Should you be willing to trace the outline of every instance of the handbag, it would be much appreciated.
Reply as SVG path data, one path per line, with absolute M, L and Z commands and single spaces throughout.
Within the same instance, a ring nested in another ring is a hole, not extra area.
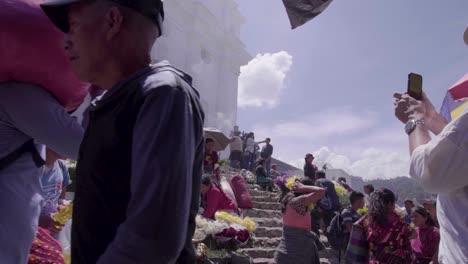
M 348 246 L 347 247 L 345 259 L 346 259 L 346 263 L 355 264 L 363 264 L 369 262 L 369 243 L 367 239 L 366 230 L 367 228 L 365 222 L 367 219 L 367 215 L 365 215 L 360 219 L 353 225 Z

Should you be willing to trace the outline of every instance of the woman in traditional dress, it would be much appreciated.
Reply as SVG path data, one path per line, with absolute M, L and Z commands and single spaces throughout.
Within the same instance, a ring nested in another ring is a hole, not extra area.
M 369 264 L 405 264 L 412 263 L 413 259 L 413 255 L 410 241 L 415 235 L 414 230 L 402 219 L 395 212 L 395 206 L 396 198 L 393 192 L 387 189 L 381 189 L 370 193 L 370 205 L 368 215 L 368 223 L 367 238 L 369 242 Z
M 417 207 L 412 214 L 412 220 L 416 228 L 417 237 L 411 241 L 413 252 L 416 258 L 413 264 L 427 264 L 431 263 L 436 264 L 438 263 L 438 249 L 440 238 L 439 229 L 435 225 L 435 223 L 431 215 L 425 208 L 421 207 Z
M 283 225 L 283 236 L 275 254 L 275 262 L 278 264 L 311 264 L 320 263 L 317 246 L 315 242 L 316 237 L 311 231 L 311 221 L 309 209 L 310 205 L 322 198 L 325 194 L 325 189 L 313 186 L 313 181 L 309 179 L 303 179 L 295 182 L 291 189 L 285 191 L 280 201 L 282 205 Z

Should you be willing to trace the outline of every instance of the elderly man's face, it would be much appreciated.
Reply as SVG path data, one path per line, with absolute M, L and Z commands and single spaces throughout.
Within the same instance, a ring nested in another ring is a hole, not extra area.
M 69 11 L 69 18 L 70 30 L 65 37 L 65 47 L 71 64 L 74 71 L 80 80 L 92 83 L 96 77 L 101 72 L 103 63 L 106 59 L 108 52 L 106 52 L 106 23 L 103 12 L 97 4 L 97 1 L 92 3 L 85 3 L 71 4 Z

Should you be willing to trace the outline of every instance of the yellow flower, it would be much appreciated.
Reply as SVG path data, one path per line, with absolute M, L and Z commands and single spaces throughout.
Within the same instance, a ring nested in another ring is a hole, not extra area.
M 357 210 L 357 213 L 361 215 L 365 215 L 368 211 L 368 208 L 367 207 L 363 207 L 363 208 Z
M 340 185 L 338 184 L 334 184 L 335 190 L 338 195 L 343 195 L 347 193 L 346 189 Z
M 311 212 L 314 208 L 314 204 L 312 203 L 310 204 L 309 205 L 307 209 L 308 212 Z
M 287 179 L 286 183 L 286 187 L 290 190 L 292 190 L 292 186 L 293 187 L 295 183 L 298 178 L 296 177 L 291 177 Z
M 256 230 L 256 224 L 253 220 L 248 217 L 247 217 L 245 218 L 244 218 L 243 222 L 243 226 L 246 227 L 249 232 L 252 232 Z
M 52 216 L 52 218 L 62 226 L 66 224 L 68 220 L 70 220 L 72 217 L 73 208 L 72 204 L 69 204 L 64 207 L 57 213 Z
M 243 219 L 237 216 L 235 216 L 223 211 L 219 211 L 215 213 L 215 219 L 218 220 L 222 220 L 228 223 L 233 224 L 237 224 L 242 226 L 246 228 L 249 232 L 253 232 L 256 228 L 256 223 L 251 219 L 247 217 Z

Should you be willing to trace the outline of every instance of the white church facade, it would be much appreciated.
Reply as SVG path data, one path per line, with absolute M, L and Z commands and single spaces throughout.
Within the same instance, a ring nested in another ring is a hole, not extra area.
M 193 77 L 194 85 L 200 93 L 206 114 L 205 127 L 215 127 L 226 133 L 230 132 L 237 121 L 237 107 L 238 79 L 240 72 L 240 66 L 247 64 L 251 57 L 247 52 L 244 45 L 240 40 L 240 30 L 244 20 L 240 13 L 237 3 L 233 0 L 164 0 L 166 17 L 164 22 L 163 33 L 162 37 L 158 39 L 152 51 L 153 60 L 167 60 L 173 65 L 186 72 Z

